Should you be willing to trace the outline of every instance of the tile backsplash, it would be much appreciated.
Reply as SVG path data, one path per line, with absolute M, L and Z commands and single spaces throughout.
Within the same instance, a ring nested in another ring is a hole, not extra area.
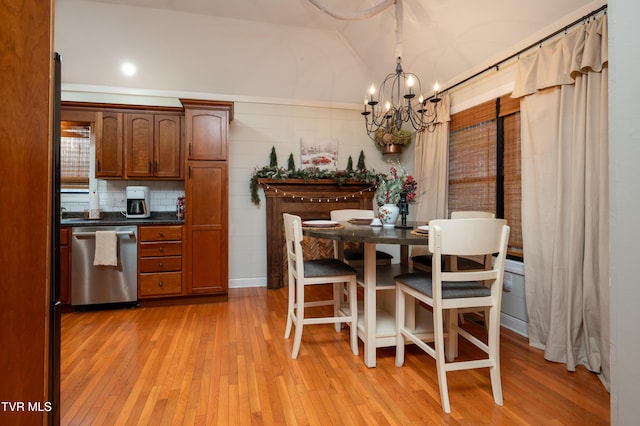
M 97 190 L 100 200 L 100 208 L 104 211 L 124 211 L 126 203 L 125 194 L 127 186 L 148 186 L 150 189 L 150 197 L 151 211 L 176 211 L 177 198 L 184 195 L 184 181 L 139 181 L 97 180 Z M 88 192 L 61 192 L 61 206 L 68 212 L 82 212 L 89 207 L 89 196 Z

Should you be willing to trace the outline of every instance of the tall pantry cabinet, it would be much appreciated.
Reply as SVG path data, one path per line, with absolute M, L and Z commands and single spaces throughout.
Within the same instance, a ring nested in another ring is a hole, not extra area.
M 228 126 L 233 117 L 233 103 L 181 99 L 185 112 L 185 172 L 185 229 L 186 255 L 185 277 L 188 293 L 195 294 L 227 293 L 228 287 Z

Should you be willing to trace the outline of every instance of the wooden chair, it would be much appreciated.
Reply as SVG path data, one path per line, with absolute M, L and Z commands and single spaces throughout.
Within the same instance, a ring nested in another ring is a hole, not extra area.
M 300 217 L 283 213 L 286 242 L 286 247 L 288 266 L 289 289 L 287 319 L 285 334 L 285 338 L 289 338 L 293 324 L 295 326 L 294 343 L 291 357 L 296 360 L 300 348 L 303 326 L 307 324 L 322 324 L 331 323 L 335 324 L 336 331 L 340 331 L 340 323 L 346 323 L 350 324 L 350 341 L 353 354 L 358 355 L 357 330 L 357 319 L 356 272 L 352 267 L 337 259 L 330 258 L 303 260 L 302 241 L 302 222 Z M 313 301 L 305 301 L 305 286 L 319 284 L 333 284 L 333 298 L 329 300 Z M 314 307 L 333 305 L 333 316 L 305 318 L 305 309 Z M 346 282 L 348 290 L 348 309 L 340 309 L 343 302 L 343 287 Z
M 374 210 L 358 209 L 341 209 L 330 211 L 332 221 L 345 222 L 354 218 L 374 218 Z M 360 267 L 364 266 L 364 250 L 361 245 L 356 247 L 344 248 L 343 255 L 343 260 L 347 263 L 353 266 Z M 390 265 L 393 258 L 392 254 L 377 250 L 376 253 L 376 265 Z M 340 242 L 334 240 L 334 252 L 337 257 L 340 252 Z
M 405 274 L 395 277 L 396 283 L 396 366 L 403 366 L 405 338 L 414 343 L 436 360 L 442 408 L 448 414 L 450 410 L 446 371 L 489 367 L 494 400 L 499 406 L 503 403 L 500 372 L 499 349 L 501 296 L 508 239 L 510 230 L 503 219 L 478 218 L 468 219 L 431 220 L 429 224 L 429 249 L 433 254 L 433 269 L 431 274 L 421 272 Z M 434 342 L 433 347 L 428 345 L 405 326 L 405 308 L 406 298 L 419 301 L 433 308 Z M 494 264 L 489 270 L 455 271 L 442 271 L 441 257 L 452 255 L 484 255 L 497 253 Z M 458 328 L 457 310 L 467 308 L 479 309 L 488 307 L 489 317 L 487 326 L 488 342 L 484 342 L 469 332 Z M 486 358 L 468 361 L 454 361 L 459 334 L 487 354 Z M 445 358 L 445 312 L 447 312 L 447 353 Z

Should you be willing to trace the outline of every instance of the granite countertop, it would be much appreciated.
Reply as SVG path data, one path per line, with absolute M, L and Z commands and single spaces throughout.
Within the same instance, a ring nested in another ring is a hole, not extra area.
M 62 227 L 83 226 L 111 226 L 134 225 L 179 225 L 184 224 L 184 220 L 176 218 L 176 212 L 151 212 L 150 218 L 127 218 L 120 212 L 104 212 L 102 219 L 95 220 L 85 219 L 83 212 L 71 212 L 63 214 L 60 224 Z

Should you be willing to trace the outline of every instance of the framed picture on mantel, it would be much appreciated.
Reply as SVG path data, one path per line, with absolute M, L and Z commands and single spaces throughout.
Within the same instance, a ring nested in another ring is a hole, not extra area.
M 301 163 L 301 169 L 307 169 L 312 168 L 325 171 L 337 171 L 338 145 L 338 140 L 334 138 L 310 137 L 303 137 L 300 141 Z

